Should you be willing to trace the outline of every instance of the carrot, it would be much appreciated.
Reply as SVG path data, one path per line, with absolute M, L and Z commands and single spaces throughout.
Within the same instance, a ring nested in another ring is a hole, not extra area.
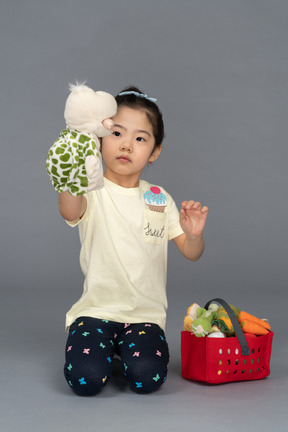
M 255 322 L 256 321 L 251 321 L 247 319 L 240 321 L 240 323 L 241 327 L 244 333 L 250 333 L 254 334 L 258 336 L 267 334 L 269 331 L 261 325 Z
M 267 322 L 252 315 L 244 311 L 241 311 L 238 317 L 238 319 L 240 323 L 244 320 L 248 320 L 256 323 L 264 327 L 265 329 L 270 330 L 271 326 Z

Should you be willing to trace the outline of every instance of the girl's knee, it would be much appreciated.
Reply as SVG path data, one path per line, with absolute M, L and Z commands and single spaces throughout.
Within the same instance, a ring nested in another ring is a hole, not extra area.
M 155 377 L 144 377 L 136 379 L 133 379 L 130 383 L 130 385 L 131 389 L 137 393 L 142 394 L 147 394 L 152 393 L 158 390 L 166 380 L 166 374 L 164 377 L 159 375 L 160 374 L 156 374 Z
M 152 364 L 150 368 L 147 364 L 145 367 L 136 367 L 130 366 L 130 370 L 127 369 L 124 375 L 129 383 L 132 390 L 138 393 L 145 394 L 151 393 L 157 391 L 166 380 L 167 376 L 167 368 L 154 368 Z
M 80 396 L 90 396 L 97 395 L 103 388 L 109 380 L 110 376 L 104 374 L 100 374 L 96 371 L 90 370 L 82 370 L 79 368 L 71 368 L 65 364 L 64 370 L 64 374 L 67 382 L 74 393 Z

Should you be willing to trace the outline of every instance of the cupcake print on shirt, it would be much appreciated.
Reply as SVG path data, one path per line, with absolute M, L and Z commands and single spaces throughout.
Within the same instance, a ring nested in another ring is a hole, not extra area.
M 145 203 L 150 210 L 153 211 L 163 213 L 167 204 L 167 199 L 164 193 L 162 193 L 160 188 L 153 186 L 144 195 L 144 199 Z

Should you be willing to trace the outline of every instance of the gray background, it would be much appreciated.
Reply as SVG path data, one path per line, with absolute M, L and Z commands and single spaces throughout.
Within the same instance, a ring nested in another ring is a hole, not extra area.
M 0 44 L 1 221 L 1 298 L 0 427 L 5 432 L 24 431 L 93 430 L 110 431 L 114 428 L 127 431 L 194 429 L 221 431 L 246 429 L 250 431 L 286 430 L 287 420 L 287 243 L 287 134 L 287 70 L 288 4 L 286 0 L 144 0 L 107 0 L 103 2 L 92 0 L 0 0 Z M 83 280 L 78 261 L 79 245 L 78 233 L 67 226 L 58 213 L 57 198 L 45 170 L 45 161 L 48 150 L 64 125 L 63 112 L 69 82 L 85 80 L 96 90 L 104 90 L 115 94 L 127 85 L 136 84 L 145 92 L 157 98 L 166 123 L 166 137 L 161 158 L 144 172 L 143 178 L 164 186 L 173 195 L 178 207 L 183 199 L 197 199 L 210 208 L 205 234 L 206 252 L 198 263 L 187 262 L 172 243 L 169 250 L 168 298 L 169 302 L 167 333 L 171 354 L 170 373 L 166 384 L 157 394 L 142 397 L 133 395 L 117 373 L 102 395 L 95 398 L 76 398 L 66 384 L 62 372 L 65 340 L 64 323 L 65 313 L 81 294 Z M 210 387 L 181 379 L 180 332 L 187 307 L 194 301 L 202 305 L 217 295 L 257 316 L 269 318 L 275 333 L 270 376 L 267 380 Z

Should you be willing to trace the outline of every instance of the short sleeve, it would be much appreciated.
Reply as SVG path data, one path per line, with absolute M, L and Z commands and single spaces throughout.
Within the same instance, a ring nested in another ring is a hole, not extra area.
M 183 234 L 183 231 L 180 225 L 179 218 L 179 212 L 175 203 L 171 196 L 167 194 L 169 198 L 167 209 L 168 215 L 168 240 L 172 240 L 172 239 L 177 237 L 182 234 Z

